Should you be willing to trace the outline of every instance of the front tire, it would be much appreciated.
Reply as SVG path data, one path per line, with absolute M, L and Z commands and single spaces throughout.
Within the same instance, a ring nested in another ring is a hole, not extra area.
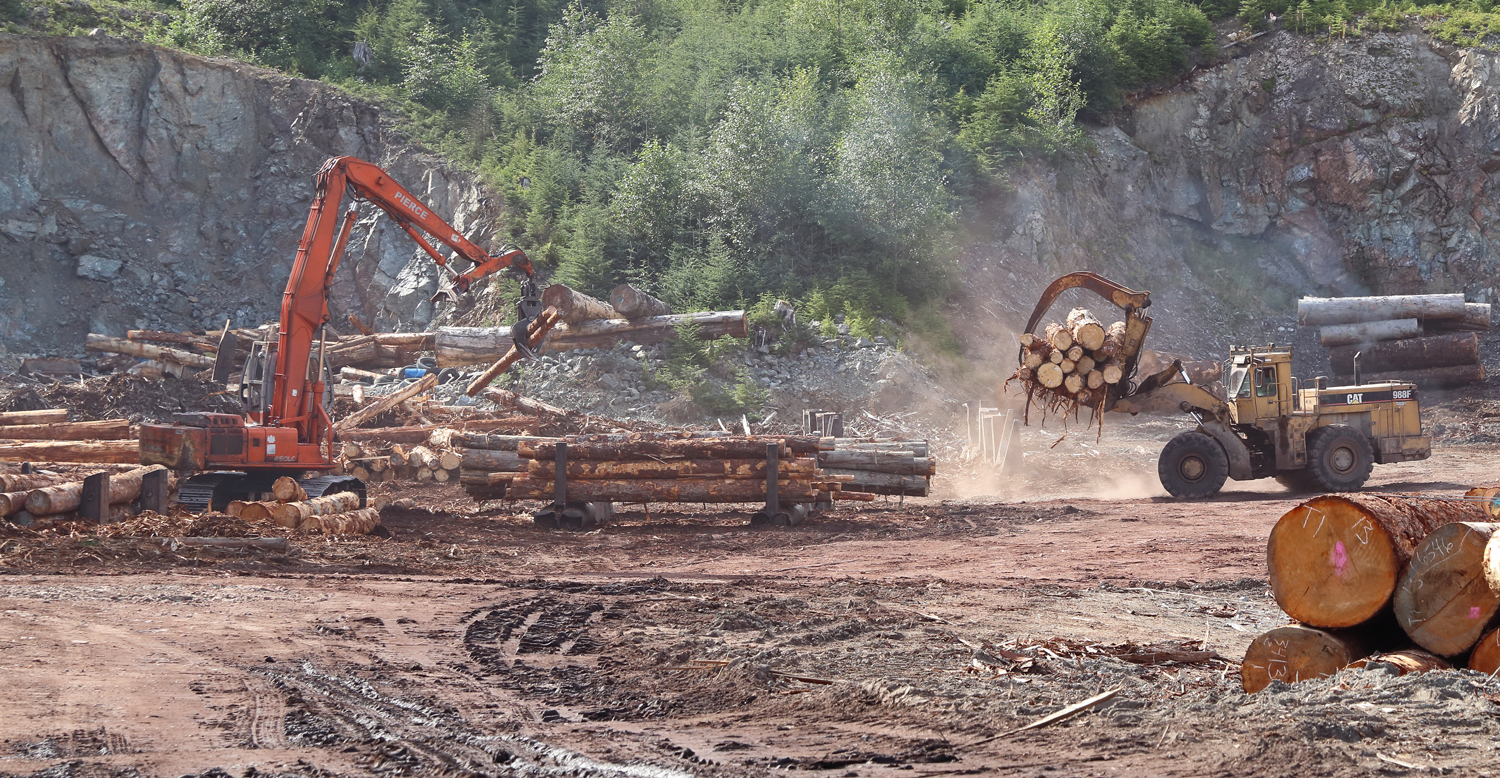
M 1336 425 L 1317 429 L 1310 436 L 1308 446 L 1308 459 L 1309 471 L 1320 486 L 1328 492 L 1354 491 L 1362 487 L 1372 472 L 1374 461 L 1373 450 L 1368 438 L 1356 429 L 1346 426 Z
M 1173 438 L 1163 449 L 1158 461 L 1158 475 L 1163 486 L 1173 497 L 1189 499 L 1205 498 L 1216 494 L 1227 480 L 1229 468 L 1228 457 L 1220 443 L 1208 435 L 1198 432 L 1184 432 Z

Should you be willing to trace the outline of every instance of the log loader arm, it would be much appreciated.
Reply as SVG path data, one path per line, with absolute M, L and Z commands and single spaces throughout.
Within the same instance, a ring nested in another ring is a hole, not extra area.
M 1060 294 L 1069 289 L 1084 288 L 1097 294 L 1121 309 L 1125 313 L 1126 331 L 1124 345 L 1119 357 L 1124 377 L 1118 384 L 1108 386 L 1101 411 L 1113 410 L 1120 399 L 1133 393 L 1132 380 L 1136 373 L 1140 352 L 1152 320 L 1143 313 L 1151 304 L 1149 292 L 1133 291 L 1092 272 L 1081 271 L 1068 274 L 1057 279 L 1044 290 L 1026 326 L 1025 333 L 1033 333 Z
M 541 310 L 540 293 L 532 278 L 534 270 L 527 256 L 519 248 L 507 247 L 494 257 L 464 237 L 377 166 L 351 156 L 330 158 L 318 173 L 315 194 L 283 299 L 273 389 L 266 411 L 251 414 L 252 420 L 266 426 L 295 428 L 300 442 L 332 443 L 332 423 L 319 400 L 326 389 L 320 377 L 310 380 L 308 368 L 312 347 L 329 318 L 328 293 L 357 214 L 356 203 L 365 199 L 381 209 L 441 267 L 449 274 L 453 289 L 465 294 L 475 281 L 510 267 L 522 273 L 522 299 L 517 303 L 521 332 Z M 423 233 L 452 249 L 454 255 L 466 259 L 473 266 L 462 273 L 455 272 Z M 352 201 L 341 219 L 337 213 L 346 194 Z

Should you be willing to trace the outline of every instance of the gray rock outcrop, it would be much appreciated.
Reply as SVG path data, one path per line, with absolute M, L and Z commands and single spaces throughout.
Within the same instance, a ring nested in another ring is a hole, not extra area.
M 229 60 L 209 59 L 112 38 L 40 38 L 0 35 L 0 346 L 22 352 L 76 353 L 88 331 L 120 336 L 129 328 L 176 329 L 219 327 L 226 316 L 251 327 L 276 318 L 313 191 L 315 175 L 328 157 L 352 154 L 380 165 L 454 226 L 484 246 L 492 235 L 498 209 L 472 178 L 423 153 L 382 123 L 378 110 L 319 82 L 294 79 Z M 365 204 L 332 288 L 334 327 L 351 311 L 387 330 L 422 328 L 440 314 L 428 300 L 437 289 L 438 268 L 383 214 Z

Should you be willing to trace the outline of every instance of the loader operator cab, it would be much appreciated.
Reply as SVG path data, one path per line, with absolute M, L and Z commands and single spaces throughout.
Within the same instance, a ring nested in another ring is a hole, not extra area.
M 1254 423 L 1259 419 L 1273 418 L 1287 414 L 1294 409 L 1292 385 L 1295 381 L 1290 375 L 1291 354 L 1289 349 L 1272 347 L 1268 348 L 1232 349 L 1231 365 L 1226 392 L 1234 423 Z

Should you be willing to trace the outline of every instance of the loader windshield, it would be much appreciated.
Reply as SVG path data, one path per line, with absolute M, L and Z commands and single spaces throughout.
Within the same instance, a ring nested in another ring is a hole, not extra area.
M 1231 370 L 1227 387 L 1228 391 L 1226 399 L 1232 399 L 1236 397 L 1250 397 L 1250 386 L 1247 380 L 1248 372 L 1248 366 L 1235 366 Z

